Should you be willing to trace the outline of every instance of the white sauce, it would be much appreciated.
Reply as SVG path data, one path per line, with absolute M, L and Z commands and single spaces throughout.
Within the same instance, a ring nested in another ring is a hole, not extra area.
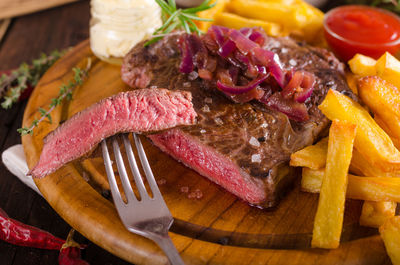
M 141 41 L 150 37 L 156 29 L 162 25 L 161 14 L 161 10 L 157 3 L 153 0 L 92 0 L 91 5 L 90 42 L 92 51 L 98 56 L 106 58 L 115 57 L 120 58 L 126 55 L 132 47 Z

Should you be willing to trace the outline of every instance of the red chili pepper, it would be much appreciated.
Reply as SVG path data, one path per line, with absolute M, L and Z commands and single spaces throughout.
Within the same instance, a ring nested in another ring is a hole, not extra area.
M 47 232 L 37 228 L 22 223 L 13 219 L 9 218 L 7 214 L 0 207 L 0 239 L 15 245 L 31 247 L 45 249 L 55 250 L 59 250 L 66 241 L 58 238 Z
M 62 247 L 60 251 L 60 254 L 58 259 L 59 265 L 90 265 L 89 263 L 81 259 L 81 249 L 85 247 L 85 246 L 79 244 L 73 240 L 73 235 L 75 231 L 72 229 L 69 234 L 65 243 Z

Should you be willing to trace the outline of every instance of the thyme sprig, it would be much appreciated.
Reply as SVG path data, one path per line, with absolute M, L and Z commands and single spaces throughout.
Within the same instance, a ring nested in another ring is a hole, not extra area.
M 174 30 L 179 28 L 184 30 L 188 33 L 193 33 L 201 34 L 202 32 L 193 21 L 195 20 L 200 21 L 213 21 L 210 19 L 202 18 L 197 15 L 197 12 L 203 11 L 211 8 L 215 6 L 216 2 L 211 4 L 211 0 L 206 0 L 200 5 L 196 7 L 184 9 L 177 8 L 175 0 L 170 0 L 166 1 L 162 0 L 155 0 L 160 7 L 161 7 L 164 24 L 153 33 L 153 38 L 145 44 L 145 46 L 149 45 L 157 41 L 162 38 L 167 34 Z
M 39 125 L 43 121 L 47 118 L 50 123 L 52 123 L 52 118 L 50 114 L 54 109 L 62 103 L 64 99 L 68 100 L 72 100 L 72 93 L 75 88 L 82 85 L 88 76 L 88 73 L 91 67 L 91 58 L 89 58 L 85 69 L 83 69 L 76 67 L 72 69 L 74 75 L 73 79 L 61 85 L 59 92 L 58 97 L 51 99 L 51 103 L 49 104 L 49 108 L 47 111 L 43 108 L 39 108 L 38 111 L 40 114 L 40 118 L 33 120 L 32 124 L 28 127 L 24 127 L 16 130 L 22 135 L 21 136 L 33 133 L 33 129 Z
M 49 55 L 42 53 L 38 59 L 33 60 L 31 66 L 26 63 L 22 63 L 18 68 L 14 70 L 9 74 L 5 74 L 5 73 L 0 76 L 0 98 L 4 97 L 4 101 L 0 104 L 3 108 L 7 109 L 11 108 L 14 103 L 18 101 L 22 93 L 27 89 L 29 85 L 35 87 L 41 77 L 49 68 L 57 60 L 64 55 L 67 50 L 61 51 L 55 50 Z

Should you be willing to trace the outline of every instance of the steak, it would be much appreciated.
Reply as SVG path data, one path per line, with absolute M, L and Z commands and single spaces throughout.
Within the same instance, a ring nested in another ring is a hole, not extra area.
M 137 132 L 135 133 L 158 131 L 174 127 L 180 125 L 187 125 L 194 124 L 196 120 L 196 113 L 191 102 L 192 97 L 190 92 L 184 91 L 173 91 L 165 89 L 144 89 L 125 92 L 123 92 L 103 100 L 74 115 L 55 130 L 45 137 L 43 149 L 38 163 L 29 173 L 34 177 L 43 177 L 55 171 L 63 165 L 80 157 L 87 153 L 105 138 L 120 132 Z
M 199 78 L 196 72 L 185 74 L 179 72 L 181 54 L 178 44 L 180 33 L 173 33 L 154 44 L 146 47 L 141 43 L 134 47 L 124 59 L 121 71 L 122 79 L 133 88 L 146 88 L 163 87 L 173 90 L 180 88 L 192 93 L 194 107 L 198 115 L 198 124 L 177 128 L 148 136 L 153 143 L 165 152 L 242 199 L 251 204 L 263 207 L 272 207 L 293 182 L 294 170 L 288 166 L 291 153 L 311 144 L 325 132 L 329 124 L 328 120 L 317 108 L 330 88 L 352 95 L 343 77 L 344 67 L 331 53 L 323 49 L 315 48 L 288 38 L 269 38 L 263 47 L 278 54 L 284 68 L 289 69 L 294 67 L 298 70 L 304 70 L 314 74 L 316 81 L 312 95 L 305 103 L 310 117 L 306 122 L 297 122 L 289 119 L 285 114 L 271 109 L 262 103 L 253 101 L 240 104 L 234 103 L 217 89 L 215 81 L 207 81 Z

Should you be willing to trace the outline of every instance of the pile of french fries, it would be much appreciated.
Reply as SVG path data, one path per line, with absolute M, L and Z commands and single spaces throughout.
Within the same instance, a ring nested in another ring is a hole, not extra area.
M 345 198 L 365 200 L 360 219 L 360 225 L 373 227 L 378 227 L 389 255 L 394 264 L 400 264 L 400 216 L 395 216 L 397 203 L 400 203 L 400 134 L 400 78 L 400 62 L 387 52 L 381 57 L 377 60 L 358 54 L 348 62 L 352 73 L 348 76 L 351 80 L 350 85 L 354 93 L 358 95 L 361 100 L 361 104 L 336 91 L 330 90 L 319 108 L 332 122 L 328 137 L 321 140 L 317 143 L 292 154 L 290 165 L 299 167 L 303 167 L 301 185 L 303 191 L 315 193 L 320 193 L 319 202 L 314 224 L 312 246 L 322 248 L 335 248 L 339 246 L 342 227 Z
M 303 40 L 315 45 L 323 45 L 323 20 L 324 14 L 318 9 L 301 0 L 218 0 L 214 8 L 198 13 L 201 18 L 213 19 L 213 22 L 199 22 L 199 26 L 201 30 L 206 31 L 213 24 L 239 29 L 243 27 L 260 27 L 264 29 L 268 35 L 276 37 L 289 35 L 298 39 Z

